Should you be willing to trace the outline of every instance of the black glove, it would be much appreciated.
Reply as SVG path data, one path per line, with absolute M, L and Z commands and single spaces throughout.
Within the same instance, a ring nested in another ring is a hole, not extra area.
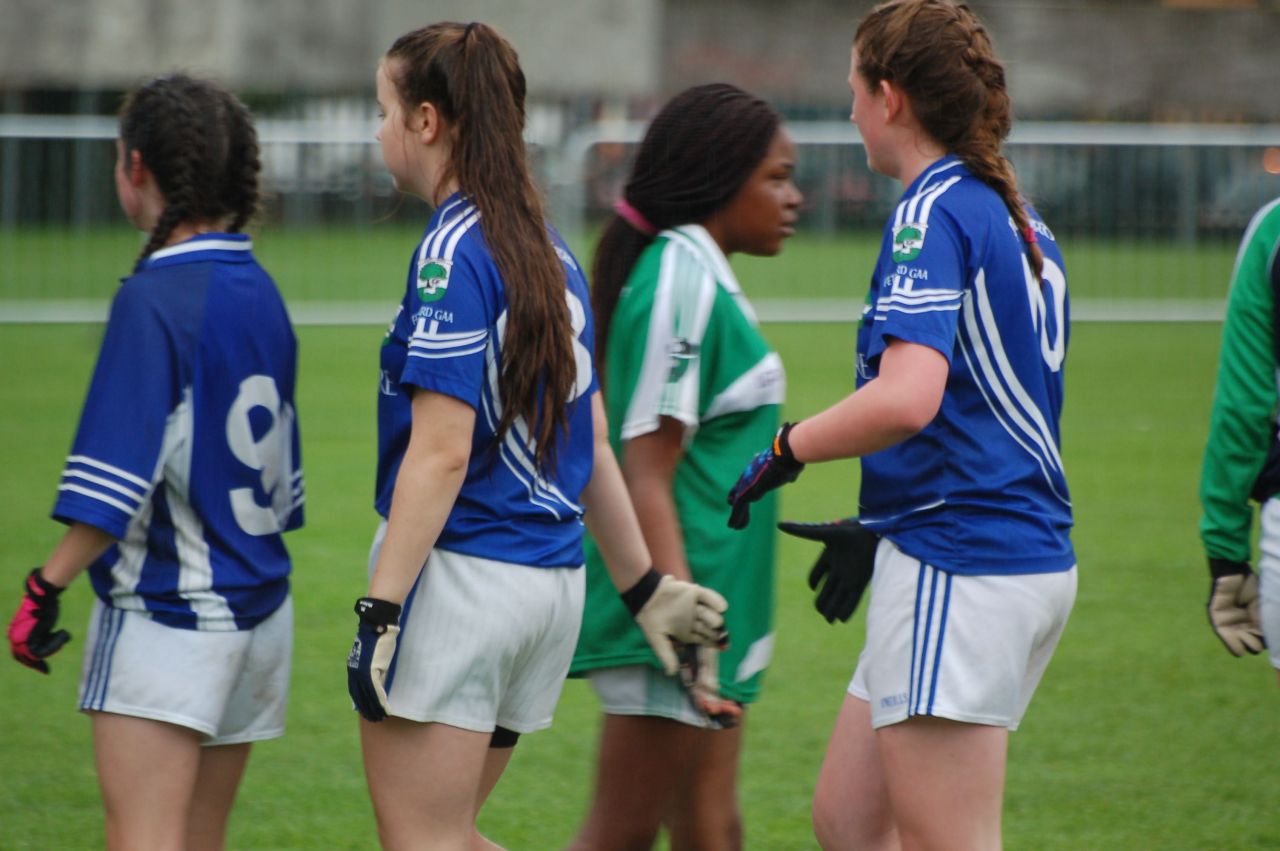
M 1247 563 L 1211 558 L 1209 563 L 1212 580 L 1207 609 L 1211 627 L 1230 653 L 1238 657 L 1246 653 L 1257 654 L 1266 646 L 1261 628 L 1259 595 L 1257 578 Z
M 70 640 L 71 636 L 65 629 L 54 631 L 59 613 L 58 596 L 65 590 L 48 582 L 41 576 L 40 568 L 34 568 L 24 582 L 24 596 L 8 627 L 8 636 L 13 657 L 21 663 L 47 675 L 50 669 L 44 659 L 56 652 Z
M 795 481 L 804 468 L 804 464 L 796 460 L 789 446 L 788 436 L 795 423 L 785 423 L 778 431 L 769 447 L 761 451 L 753 458 L 728 494 L 728 502 L 732 507 L 728 525 L 735 530 L 745 528 L 749 522 L 749 504 L 760 499 L 766 493 L 788 483 Z
M 360 619 L 356 638 L 347 659 L 349 693 L 356 708 L 365 719 L 375 722 L 385 719 L 389 707 L 385 687 L 385 678 L 395 652 L 397 636 L 400 630 L 398 623 L 402 606 L 374 598 L 363 597 L 357 600 L 354 609 Z
M 808 579 L 809 587 L 818 592 L 814 600 L 815 609 L 831 624 L 836 620 L 847 621 L 855 611 L 872 576 L 876 552 L 881 537 L 864 527 L 854 517 L 826 523 L 806 523 L 782 522 L 777 525 L 781 531 L 804 539 L 822 542 L 825 546 L 811 570 Z

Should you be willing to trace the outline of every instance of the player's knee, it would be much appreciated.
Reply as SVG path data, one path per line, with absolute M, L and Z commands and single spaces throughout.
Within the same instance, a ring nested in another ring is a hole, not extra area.
M 819 785 L 814 797 L 811 815 L 813 831 L 819 845 L 825 851 L 857 849 L 861 851 L 877 851 L 896 847 L 894 826 L 891 818 L 887 812 L 871 811 L 852 806 L 846 796 L 835 794 Z

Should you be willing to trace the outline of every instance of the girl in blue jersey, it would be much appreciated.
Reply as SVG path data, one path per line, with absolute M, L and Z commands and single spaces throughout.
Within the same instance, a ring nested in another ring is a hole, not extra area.
M 856 392 L 821 413 L 783 428 L 750 465 L 730 494 L 735 524 L 744 522 L 750 501 L 797 476 L 806 463 L 861 456 L 860 521 L 882 537 L 875 554 L 866 642 L 830 741 L 815 793 L 814 826 L 823 848 L 999 848 L 1008 731 L 1016 727 L 1062 632 L 1076 593 L 1075 559 L 1069 537 L 1072 517 L 1059 449 L 1062 370 L 1067 338 L 1067 300 L 1062 258 L 1052 233 L 1019 195 L 1014 173 L 1000 150 L 1012 122 L 1004 74 L 985 29 L 966 6 L 945 0 L 899 0 L 873 8 L 857 29 L 851 62 L 852 120 L 860 131 L 871 168 L 899 180 L 906 190 L 888 222 L 858 334 Z M 837 567 L 850 567 L 854 553 L 834 531 L 825 556 Z
M 573 653 L 584 606 L 582 520 L 592 529 L 617 587 L 670 674 L 678 667 L 671 639 L 712 644 L 723 639 L 720 595 L 655 572 L 607 439 L 607 425 L 592 366 L 593 329 L 585 281 L 577 262 L 546 222 L 528 171 L 523 138 L 525 80 L 512 47 L 485 24 L 439 23 L 399 37 L 379 64 L 375 85 L 383 122 L 377 134 L 385 163 L 398 188 L 436 208 L 410 260 L 406 293 L 381 349 L 377 509 L 384 518 L 371 551 L 368 595 L 357 600 L 358 633 L 348 658 L 348 688 L 359 712 L 366 773 L 382 842 L 386 848 L 491 848 L 475 827 L 476 815 L 508 763 L 518 734 L 548 727 Z
M 281 534 L 302 524 L 302 478 L 294 400 L 296 344 L 283 301 L 240 230 L 256 211 L 259 150 L 249 113 L 239 101 L 212 83 L 177 75 L 153 80 L 129 95 L 121 111 L 115 182 L 121 204 L 131 223 L 150 234 L 133 271 L 116 294 L 78 430 L 52 515 L 70 526 L 46 562 L 28 575 L 23 601 L 8 630 L 13 654 L 20 662 L 47 673 L 46 659 L 70 638 L 56 627 L 59 594 L 86 568 L 96 594 L 80 689 L 80 708 L 91 715 L 109 849 L 222 849 L 227 819 L 253 741 L 282 736 L 291 652 L 290 562 Z

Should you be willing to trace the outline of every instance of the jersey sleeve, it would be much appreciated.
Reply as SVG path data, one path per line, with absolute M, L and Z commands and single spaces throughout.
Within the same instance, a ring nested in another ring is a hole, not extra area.
M 655 431 L 662 416 L 674 418 L 685 426 L 686 438 L 698 427 L 706 400 L 703 393 L 704 337 L 715 302 L 717 283 L 711 270 L 689 249 L 673 240 L 665 246 L 655 270 L 652 266 L 645 271 L 658 276 L 654 287 L 631 287 L 632 292 L 652 292 L 653 303 L 648 313 L 648 328 L 634 381 L 627 381 L 634 387 L 619 433 L 624 441 Z M 622 328 L 616 327 L 610 341 L 633 346 Z
M 400 378 L 400 384 L 449 395 L 479 410 L 486 371 L 486 352 L 496 317 L 496 305 L 486 298 L 485 281 L 474 263 L 461 253 L 451 261 L 430 258 L 420 259 L 417 281 L 405 300 L 411 321 L 405 364 Z
M 138 283 L 127 280 L 115 297 L 71 453 L 64 470 L 51 516 L 65 523 L 81 522 L 97 527 L 118 539 L 123 538 L 132 519 L 144 508 L 153 489 L 162 452 L 167 419 L 182 404 L 191 404 L 184 396 L 177 327 L 167 320 L 157 301 Z
M 1265 220 L 1258 218 L 1241 247 L 1230 286 L 1207 442 L 1203 460 L 1200 490 L 1202 513 L 1200 532 L 1207 557 L 1249 562 L 1253 510 L 1248 500 L 1254 482 L 1261 470 L 1274 437 L 1277 396 L 1277 367 L 1274 344 L 1276 308 L 1272 282 L 1280 273 L 1276 254 L 1280 239 L 1280 206 L 1276 206 Z
M 894 225 L 889 250 L 891 261 L 883 266 L 880 278 L 873 284 L 876 288 L 873 333 L 867 352 L 868 359 L 880 356 L 892 338 L 928 346 L 951 360 L 967 275 L 963 236 L 953 217 L 939 205 L 934 208 L 926 223 L 912 222 Z

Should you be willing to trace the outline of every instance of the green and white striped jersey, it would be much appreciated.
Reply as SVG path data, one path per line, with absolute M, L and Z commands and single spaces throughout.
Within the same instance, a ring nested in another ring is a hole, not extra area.
M 612 320 L 606 358 L 604 389 L 612 447 L 619 456 L 626 441 L 656 430 L 663 415 L 684 423 L 685 454 L 677 468 L 672 490 L 694 580 L 722 593 L 731 604 L 726 616 L 732 642 L 719 663 L 723 696 L 743 702 L 753 701 L 772 651 L 772 630 L 775 499 L 772 493 L 752 507 L 753 523 L 742 532 L 728 529 L 726 495 L 751 457 L 776 432 L 786 384 L 781 361 L 761 336 L 754 313 L 722 252 L 702 226 L 688 225 L 662 232 L 640 257 L 622 292 Z M 583 628 L 570 674 L 583 674 L 593 669 L 643 663 L 658 664 L 614 589 L 593 543 L 587 542 L 588 585 Z

